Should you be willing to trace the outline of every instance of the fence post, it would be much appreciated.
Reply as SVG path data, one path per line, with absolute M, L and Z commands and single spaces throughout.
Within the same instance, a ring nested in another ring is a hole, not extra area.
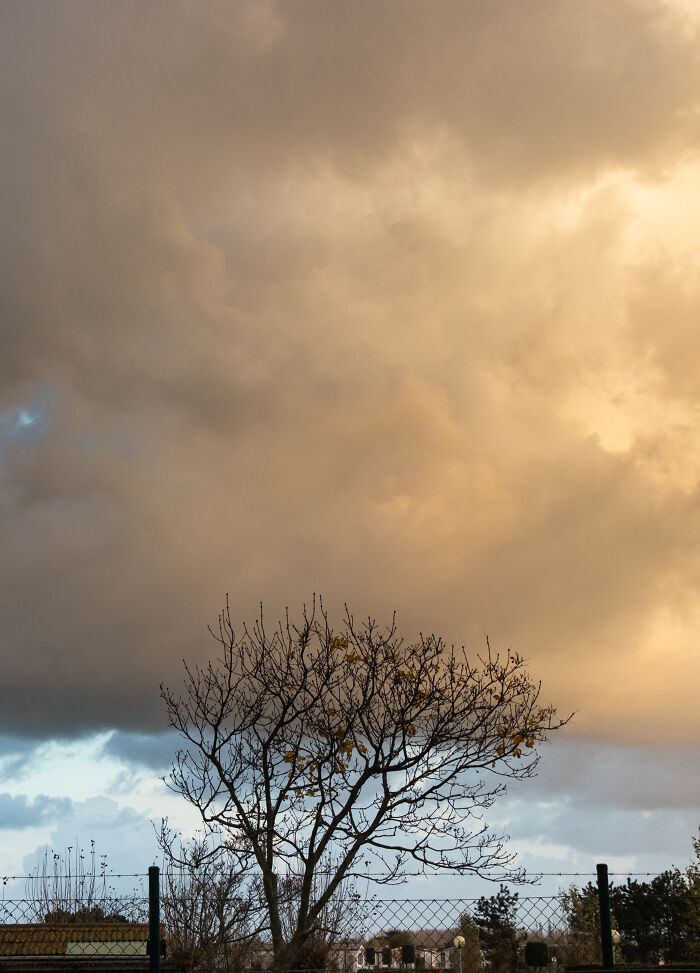
M 149 883 L 149 969 L 150 973 L 160 973 L 161 959 L 160 928 L 160 901 L 159 870 L 158 866 L 151 866 L 148 871 Z
M 600 918 L 600 925 L 603 965 L 604 970 L 614 970 L 614 952 L 611 921 L 608 876 L 608 867 L 605 863 L 596 865 Z

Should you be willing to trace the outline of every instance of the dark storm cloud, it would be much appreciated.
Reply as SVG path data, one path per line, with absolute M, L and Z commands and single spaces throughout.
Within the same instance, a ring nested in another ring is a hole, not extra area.
M 685 428 L 692 428 L 693 293 L 673 252 L 655 278 L 629 240 L 641 217 L 625 194 L 626 184 L 662 187 L 697 145 L 698 46 L 693 27 L 669 6 L 640 2 L 375 3 L 29 3 L 5 6 L 0 73 L 8 159 L 0 178 L 4 228 L 0 410 L 9 431 L 0 442 L 0 637 L 0 720 L 7 731 L 32 737 L 119 728 L 106 749 L 135 762 L 157 763 L 164 718 L 157 685 L 178 682 L 182 657 L 203 658 L 214 649 L 206 633 L 229 589 L 235 618 L 250 618 L 262 598 L 273 615 L 322 589 L 333 612 L 347 600 L 356 612 L 387 618 L 395 607 L 408 634 L 433 628 L 478 649 L 485 633 L 527 655 L 554 701 L 581 711 L 578 735 L 646 741 L 679 736 L 667 713 L 700 675 L 691 642 L 698 606 L 698 506 Z M 17 425 L 47 381 L 54 391 L 44 434 L 25 449 Z M 684 414 L 667 422 L 681 375 L 686 375 Z M 689 708 L 686 743 L 697 737 L 696 708 Z M 686 308 L 667 331 L 667 308 Z
M 40 118 L 19 118 L 25 129 L 58 150 L 62 134 L 88 148 L 96 131 L 108 138 L 118 166 L 130 166 L 178 150 L 163 175 L 166 180 L 192 174 L 192 165 L 219 176 L 222 154 L 239 172 L 255 162 L 268 174 L 318 153 L 353 169 L 372 164 L 412 128 L 447 130 L 466 146 L 471 164 L 506 181 L 603 165 L 642 165 L 698 136 L 690 113 L 698 98 L 694 34 L 669 6 L 643 1 L 610 4 L 597 0 L 574 5 L 538 0 L 525 6 L 513 0 L 488 4 L 445 2 L 436 11 L 415 0 L 358 6 L 314 1 L 294 3 L 152 3 L 93 4 L 70 2 L 48 11 L 41 3 L 14 4 L 7 13 L 12 104 L 31 104 Z M 97 173 L 87 171 L 81 189 L 99 186 Z M 118 146 L 124 127 L 140 139 Z M 50 125 L 49 109 L 59 106 L 62 116 Z

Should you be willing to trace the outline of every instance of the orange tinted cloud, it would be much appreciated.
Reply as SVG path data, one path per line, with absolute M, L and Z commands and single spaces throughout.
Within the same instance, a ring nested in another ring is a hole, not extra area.
M 204 629 L 230 590 L 235 616 L 251 617 L 260 599 L 275 613 L 322 590 L 330 607 L 387 617 L 395 607 L 408 633 L 431 628 L 478 649 L 485 633 L 529 657 L 550 699 L 579 713 L 573 732 L 622 741 L 698 739 L 698 717 L 679 727 L 668 710 L 695 712 L 698 542 L 695 359 L 696 243 L 688 228 L 700 209 L 689 156 L 697 145 L 698 38 L 681 8 L 635 3 L 503 2 L 487 4 L 192 4 L 17 4 L 8 11 L 2 59 L 4 114 L 9 120 L 9 163 L 0 179 L 9 248 L 0 270 L 5 301 L 1 409 L 16 410 L 46 380 L 56 389 L 49 432 L 37 441 L 1 445 L 3 641 L 8 647 L 0 696 L 6 726 L 32 733 L 112 726 L 153 728 L 161 723 L 156 685 L 177 679 L 181 656 L 203 657 L 212 650 Z M 18 704 L 31 684 L 36 705 Z

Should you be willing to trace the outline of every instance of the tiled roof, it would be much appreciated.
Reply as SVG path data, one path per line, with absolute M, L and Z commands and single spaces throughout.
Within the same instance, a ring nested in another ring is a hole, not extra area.
M 48 923 L 38 924 L 0 924 L 0 956 L 66 955 L 68 943 L 89 943 L 144 942 L 148 940 L 149 928 L 147 923 L 126 923 L 57 924 Z
M 417 948 L 445 950 L 453 947 L 453 940 L 458 931 L 454 927 L 446 929 L 422 929 L 417 931 L 412 934 Z

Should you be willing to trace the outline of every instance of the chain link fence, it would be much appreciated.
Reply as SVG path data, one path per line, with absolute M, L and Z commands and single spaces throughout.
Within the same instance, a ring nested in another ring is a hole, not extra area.
M 86 957 L 146 957 L 149 934 L 149 919 L 148 898 L 140 893 L 126 896 L 47 899 L 43 897 L 3 898 L 0 902 L 0 961 L 7 958 Z
M 383 898 L 356 894 L 333 901 L 303 957 L 298 960 L 299 969 L 333 970 L 351 973 L 362 970 L 422 970 L 470 973 L 512 973 L 526 969 L 550 973 L 602 962 L 599 906 L 596 891 L 591 883 L 580 888 L 573 887 L 551 896 L 528 896 L 502 885 L 497 894 L 475 898 Z M 34 958 L 38 965 L 49 957 L 106 963 L 109 959 L 140 960 L 145 969 L 149 962 L 149 899 L 143 890 L 124 895 L 55 897 L 31 895 L 0 899 L 0 972 L 12 958 Z M 248 890 L 222 896 L 206 884 L 162 891 L 154 930 L 160 931 L 161 953 L 181 969 L 243 973 L 268 970 L 272 964 L 271 938 L 263 902 Z M 656 953 L 641 957 L 639 944 L 629 932 L 616 945 L 615 963 L 638 962 L 654 965 L 680 958 L 685 962 L 700 960 L 700 907 L 695 914 L 672 917 L 680 950 L 675 957 L 661 932 Z M 286 921 L 293 924 L 295 903 L 290 896 Z
M 324 931 L 329 945 L 330 969 L 349 971 L 368 969 L 461 970 L 466 973 L 507 973 L 525 965 L 526 954 L 545 960 L 531 965 L 554 970 L 568 966 L 601 963 L 600 937 L 595 928 L 584 930 L 573 928 L 562 896 L 511 897 L 492 908 L 488 899 L 402 899 L 354 898 L 340 902 L 338 921 L 334 928 Z M 271 950 L 262 943 L 251 948 L 251 969 L 266 970 L 271 964 Z M 457 948 L 454 941 L 460 935 L 465 943 Z M 539 952 L 528 947 L 529 942 L 539 944 Z

